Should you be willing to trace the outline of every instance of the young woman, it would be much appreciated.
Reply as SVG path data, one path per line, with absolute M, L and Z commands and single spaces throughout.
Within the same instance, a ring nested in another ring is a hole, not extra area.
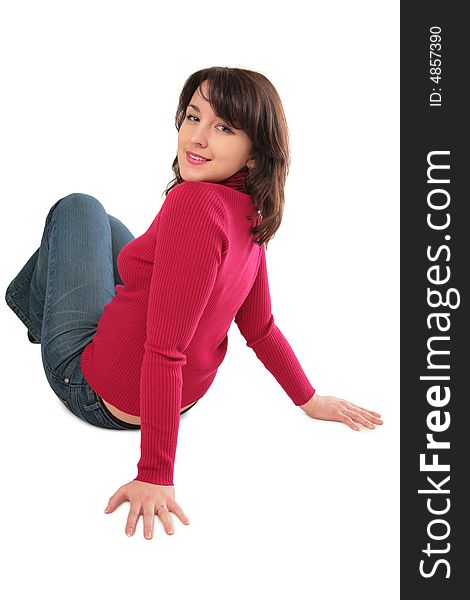
M 71 194 L 54 203 L 47 215 L 41 245 L 6 289 L 6 302 L 27 327 L 29 340 L 41 344 L 42 361 L 49 384 L 68 410 L 91 425 L 119 430 L 141 428 L 141 455 L 135 479 L 119 488 L 110 499 L 106 512 L 113 512 L 125 499 L 131 502 L 125 533 L 134 534 L 139 515 L 143 514 L 145 537 L 152 538 L 155 513 L 161 520 L 167 533 L 172 533 L 171 511 L 186 525 L 190 522 L 175 500 L 173 470 L 180 416 L 207 392 L 227 351 L 227 331 L 234 319 L 248 345 L 296 404 L 312 418 L 339 421 L 358 431 L 358 423 L 370 428 L 382 423 L 379 414 L 335 397 L 318 395 L 307 378 L 287 340 L 273 321 L 264 249 L 281 224 L 284 204 L 284 186 L 290 163 L 289 134 L 281 101 L 273 85 L 260 73 L 236 68 L 214 67 L 192 73 L 184 85 L 177 110 L 178 148 L 172 167 L 175 176 L 166 189 L 164 203 L 148 230 L 136 240 L 119 220 L 108 214 L 97 198 L 84 194 Z

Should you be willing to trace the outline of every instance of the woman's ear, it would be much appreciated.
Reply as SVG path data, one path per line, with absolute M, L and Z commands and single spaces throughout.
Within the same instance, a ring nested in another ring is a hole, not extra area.
M 247 161 L 246 165 L 250 170 L 254 168 L 255 166 L 256 161 L 253 159 L 251 159 Z

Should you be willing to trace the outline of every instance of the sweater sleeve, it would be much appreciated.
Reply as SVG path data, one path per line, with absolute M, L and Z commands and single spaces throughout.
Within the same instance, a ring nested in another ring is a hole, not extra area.
M 287 340 L 275 323 L 271 308 L 271 301 L 266 263 L 265 246 L 263 245 L 261 251 L 260 263 L 254 283 L 246 299 L 236 314 L 235 321 L 248 346 L 253 349 L 258 358 L 275 378 L 295 404 L 299 406 L 306 403 L 315 394 L 315 390 L 309 381 Z
M 140 381 L 141 454 L 136 480 L 162 485 L 173 485 L 173 474 L 182 399 L 182 368 L 186 363 L 185 351 L 192 338 L 212 291 L 227 242 L 224 207 L 209 186 L 201 182 L 183 182 L 169 192 L 161 209 L 156 224 L 157 228 L 154 261 L 149 293 L 146 336 Z

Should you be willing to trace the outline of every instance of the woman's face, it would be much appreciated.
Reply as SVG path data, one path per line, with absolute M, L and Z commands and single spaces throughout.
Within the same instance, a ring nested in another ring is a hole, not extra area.
M 186 181 L 220 181 L 229 177 L 246 165 L 251 169 L 254 165 L 254 159 L 249 160 L 252 155 L 252 144 L 248 136 L 244 131 L 229 128 L 226 123 L 215 115 L 209 103 L 200 95 L 198 87 L 186 109 L 186 115 L 178 134 L 178 160 L 181 177 Z M 188 152 L 201 156 L 207 160 L 196 162 L 189 157 Z M 204 95 L 208 96 L 207 83 L 205 80 L 200 86 Z

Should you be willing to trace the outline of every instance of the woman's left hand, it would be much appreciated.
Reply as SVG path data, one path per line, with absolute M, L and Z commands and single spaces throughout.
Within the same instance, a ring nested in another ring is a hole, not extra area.
M 376 424 L 382 426 L 383 422 L 380 418 L 380 414 L 361 407 L 342 399 L 331 396 L 321 396 L 315 393 L 313 397 L 306 403 L 300 406 L 309 416 L 316 419 L 337 421 L 345 424 L 354 430 L 361 431 L 357 424 L 359 423 L 370 429 L 374 429 Z

